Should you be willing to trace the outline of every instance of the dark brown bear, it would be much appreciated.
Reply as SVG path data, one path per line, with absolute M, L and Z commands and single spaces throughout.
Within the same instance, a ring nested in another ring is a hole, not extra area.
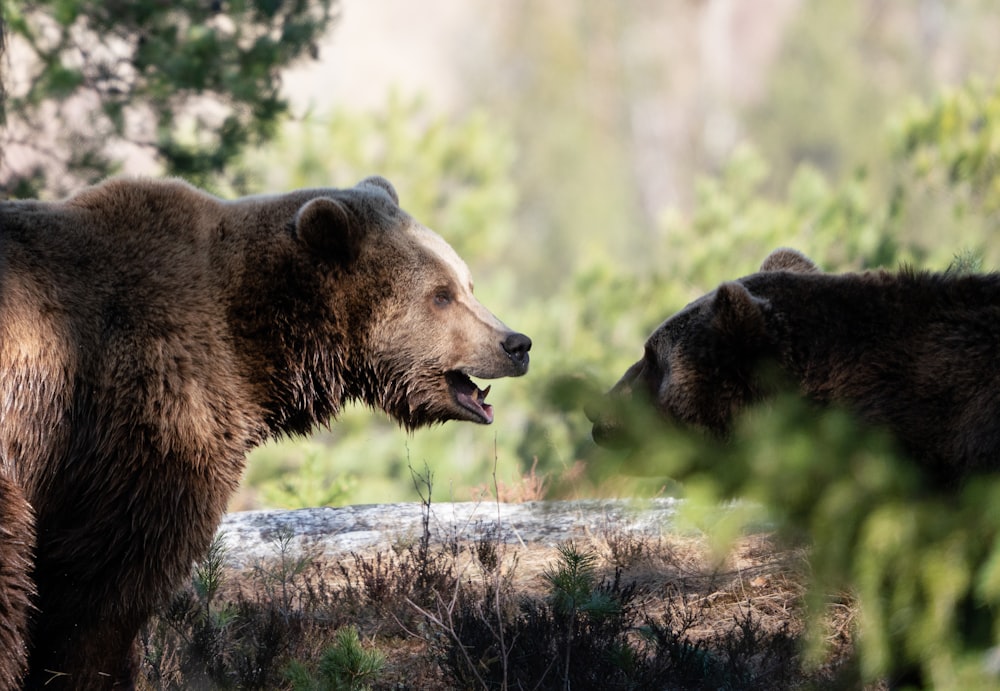
M 38 592 L 29 638 L 28 687 L 87 689 L 132 686 L 136 669 L 134 638 L 153 610 L 178 587 L 207 546 L 241 475 L 247 450 L 276 435 L 305 432 L 328 421 L 349 400 L 384 410 L 409 429 L 449 419 L 491 423 L 494 411 L 470 377 L 493 378 L 525 374 L 530 339 L 507 328 L 474 298 L 469 270 L 448 245 L 401 210 L 391 184 L 371 177 L 352 189 L 317 189 L 224 202 L 178 181 L 111 180 L 57 204 L 29 201 L 0 203 L 0 464 L 33 507 L 37 542 L 32 581 Z M 16 572 L 27 553 L 10 547 L 10 539 L 28 540 L 29 528 L 6 522 L 0 532 L 0 618 L 0 642 L 17 637 L 27 583 Z M 0 668 L 9 680 L 18 670 L 19 647 L 0 648 Z M 0 516 L 24 522 L 17 500 L 0 487 L 7 501 Z
M 610 391 L 604 404 L 588 410 L 595 440 L 608 446 L 620 439 L 625 428 L 613 409 L 636 396 L 651 402 L 662 417 L 726 436 L 737 412 L 762 397 L 766 389 L 759 376 L 762 363 L 772 363 L 807 396 L 818 402 L 846 405 L 870 423 L 890 429 L 906 452 L 935 478 L 953 481 L 970 472 L 1000 467 L 1000 276 L 875 271 L 840 275 L 822 274 L 810 260 L 794 250 L 778 249 L 766 259 L 759 273 L 721 285 L 660 325 L 647 340 L 644 355 Z

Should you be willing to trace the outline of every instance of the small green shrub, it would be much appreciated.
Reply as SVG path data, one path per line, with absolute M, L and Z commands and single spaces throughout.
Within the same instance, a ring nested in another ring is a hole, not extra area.
M 367 650 L 362 647 L 357 629 L 351 625 L 336 632 L 334 643 L 325 650 L 315 674 L 311 673 L 302 663 L 294 662 L 289 665 L 287 676 L 291 683 L 294 691 L 366 691 L 371 683 L 377 679 L 385 664 L 385 655 L 376 649 Z

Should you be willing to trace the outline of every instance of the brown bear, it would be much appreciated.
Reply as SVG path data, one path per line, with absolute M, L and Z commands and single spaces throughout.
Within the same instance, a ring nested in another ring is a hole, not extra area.
M 644 357 L 631 367 L 600 404 L 588 408 L 595 441 L 606 446 L 620 443 L 629 435 L 620 412 L 623 403 L 637 397 L 650 402 L 664 419 L 704 429 L 723 438 L 728 435 L 736 413 L 765 396 L 769 388 L 760 373 L 774 369 L 813 401 L 846 405 L 868 423 L 889 429 L 903 449 L 935 480 L 953 483 L 967 473 L 1000 467 L 1000 276 L 884 270 L 836 275 L 822 273 L 812 261 L 792 249 L 773 251 L 757 273 L 719 286 L 661 324 L 646 341 Z
M 270 437 L 306 432 L 329 421 L 348 400 L 383 410 L 408 429 L 454 419 L 490 424 L 494 410 L 471 377 L 488 379 L 525 374 L 531 340 L 505 326 L 476 300 L 468 268 L 445 241 L 401 210 L 395 190 L 386 180 L 374 176 L 349 189 L 314 189 L 223 201 L 179 181 L 111 180 L 56 203 L 21 201 L 0 203 L 0 465 L 31 505 L 37 540 L 30 582 L 17 575 L 25 553 L 6 534 L 30 543 L 16 493 L 0 515 L 19 521 L 0 526 L 0 616 L 8 615 L 0 642 L 18 635 L 27 587 L 38 589 L 29 632 L 27 688 L 127 688 L 135 682 L 137 633 L 150 614 L 178 587 L 208 545 L 242 473 L 246 452 Z M 9 681 L 22 655 L 14 645 L 0 649 L 0 666 Z

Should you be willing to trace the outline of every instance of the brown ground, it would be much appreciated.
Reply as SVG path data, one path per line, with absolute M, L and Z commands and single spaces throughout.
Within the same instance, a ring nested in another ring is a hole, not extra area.
M 385 552 L 349 555 L 340 560 L 266 564 L 240 574 L 229 573 L 206 609 L 224 613 L 228 601 L 282 602 L 279 611 L 309 611 L 309 621 L 296 629 L 296 642 L 289 647 L 290 658 L 315 665 L 334 630 L 350 624 L 358 629 L 364 648 L 376 648 L 386 655 L 385 665 L 371 689 L 458 689 L 441 664 L 440 642 L 448 638 L 455 584 L 481 593 L 487 583 L 503 583 L 502 592 L 545 600 L 551 591 L 549 576 L 560 562 L 560 551 L 554 546 L 493 544 L 499 567 L 484 568 L 479 543 L 453 541 L 443 546 L 432 544 L 424 557 L 429 589 L 414 588 L 421 543 L 401 544 Z M 726 634 L 749 613 L 763 635 L 782 632 L 805 641 L 802 601 L 807 564 L 803 548 L 780 545 L 771 534 L 750 535 L 739 540 L 725 558 L 717 557 L 703 538 L 678 536 L 651 538 L 629 533 L 596 534 L 574 543 L 579 552 L 593 554 L 595 582 L 611 581 L 619 567 L 622 583 L 636 584 L 635 606 L 650 618 L 689 617 L 692 622 L 686 634 L 690 639 L 710 641 Z M 824 647 L 818 663 L 806 666 L 783 688 L 859 688 L 850 663 L 854 610 L 846 601 L 830 600 L 822 627 Z M 178 642 L 162 646 L 153 635 L 146 649 L 177 649 L 156 670 L 141 688 L 218 688 L 203 680 L 195 685 L 181 658 L 186 654 Z M 194 642 L 199 636 L 188 631 L 179 638 Z M 184 625 L 174 623 L 166 630 L 180 632 Z M 246 654 L 221 652 L 214 655 Z

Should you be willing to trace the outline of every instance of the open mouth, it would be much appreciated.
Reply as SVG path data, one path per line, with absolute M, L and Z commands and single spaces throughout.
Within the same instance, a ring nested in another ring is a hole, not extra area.
M 469 377 L 460 371 L 454 370 L 445 373 L 445 378 L 457 403 L 472 415 L 474 420 L 486 425 L 493 422 L 493 407 L 485 402 L 486 397 L 491 387 L 487 386 L 486 389 L 479 389 Z

